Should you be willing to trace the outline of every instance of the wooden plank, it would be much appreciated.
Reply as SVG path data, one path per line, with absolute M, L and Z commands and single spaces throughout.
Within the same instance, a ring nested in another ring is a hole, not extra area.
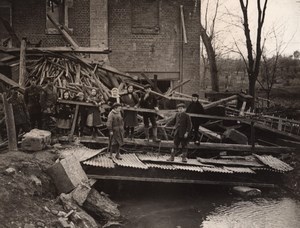
M 152 90 L 149 92 L 153 94 L 167 99 L 170 100 L 170 97 L 164 95 L 156 92 Z M 133 82 L 127 82 L 128 84 L 140 89 L 144 90 L 144 87 L 140 85 Z
M 77 103 L 75 110 L 75 112 L 72 124 L 70 133 L 69 137 L 69 141 L 72 140 L 74 133 L 77 121 L 79 110 L 79 106 Z
M 238 95 L 235 95 L 222 99 L 219 100 L 203 106 L 205 108 L 203 109 L 208 109 L 214 107 L 228 102 L 234 100 L 238 98 Z
M 17 151 L 17 138 L 16 134 L 15 123 L 14 118 L 12 105 L 7 102 L 6 93 L 2 93 L 4 94 L 1 94 L 4 108 L 5 118 L 6 126 L 8 141 L 8 145 L 9 151 Z
M 273 184 L 264 183 L 246 182 L 239 182 L 219 181 L 201 180 L 197 180 L 179 179 L 171 178 L 173 179 L 161 178 L 155 178 L 141 177 L 125 176 L 95 175 L 88 174 L 87 176 L 90 178 L 94 179 L 109 180 L 121 180 L 130 181 L 151 182 L 172 183 L 192 184 L 196 184 L 215 185 L 238 186 L 264 187 L 273 188 L 276 186 Z
M 0 80 L 8 84 L 8 85 L 15 86 L 20 88 L 21 92 L 24 92 L 25 88 L 21 86 L 16 82 L 12 80 L 6 76 L 0 73 Z
M 201 142 L 199 146 L 192 143 L 189 143 L 187 146 L 188 149 L 214 150 L 215 151 L 234 151 L 243 153 L 252 151 L 251 145 L 231 144 L 219 143 L 215 143 Z M 174 148 L 174 145 L 173 141 L 162 140 L 159 144 L 151 141 L 148 142 L 143 139 L 124 139 L 124 143 L 127 145 L 138 146 L 159 147 L 164 148 Z M 296 150 L 290 147 L 276 147 L 256 145 L 255 149 L 255 153 L 266 153 L 271 154 L 276 153 L 286 153 L 293 152 Z M 108 137 L 98 137 L 94 138 L 87 136 L 79 137 L 80 142 L 87 143 L 91 143 L 108 144 Z
M 24 37 L 21 42 L 20 55 L 19 73 L 19 84 L 21 87 L 25 87 L 25 83 L 26 69 L 26 40 Z
M 185 45 L 187 42 L 187 38 L 185 24 L 184 18 L 183 5 L 180 5 L 181 19 L 181 24 L 183 32 L 183 38 Z
M 13 45 L 18 46 L 16 47 L 20 47 L 21 43 L 20 40 L 16 34 L 16 33 L 13 28 L 8 21 L 4 19 L 0 16 L 0 19 L 3 25 L 9 34 L 12 39 L 13 43 Z
M 208 129 L 201 126 L 200 125 L 198 131 L 208 137 L 208 138 L 213 140 L 217 142 L 221 142 L 222 138 L 221 135 L 214 132 Z
M 64 28 L 64 27 L 57 22 L 51 15 L 47 14 L 48 19 L 49 19 L 56 28 L 57 29 L 58 29 L 63 36 L 66 41 L 72 46 L 75 48 L 78 48 L 79 46 L 77 42 L 72 38 Z
M 80 47 L 76 48 L 68 47 L 27 47 L 26 50 L 26 52 L 31 54 L 34 53 L 38 53 L 42 52 L 45 53 L 49 52 L 66 53 L 72 52 L 77 53 L 83 53 L 102 54 L 108 54 L 111 52 L 107 49 L 104 49 L 96 47 Z M 20 52 L 20 48 L 8 48 L 0 47 L 0 52 L 11 54 L 17 54 Z

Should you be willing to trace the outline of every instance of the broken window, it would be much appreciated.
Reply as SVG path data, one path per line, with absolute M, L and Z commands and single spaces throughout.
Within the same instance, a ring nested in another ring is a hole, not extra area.
M 160 30 L 159 23 L 159 0 L 131 0 L 131 15 L 132 33 L 145 34 L 158 34 Z
M 48 15 L 61 25 L 64 25 L 67 29 L 68 27 L 68 8 L 73 6 L 73 0 L 46 0 L 46 33 L 49 34 L 59 34 L 59 32 L 47 16 Z M 70 27 L 69 30 L 71 30 Z

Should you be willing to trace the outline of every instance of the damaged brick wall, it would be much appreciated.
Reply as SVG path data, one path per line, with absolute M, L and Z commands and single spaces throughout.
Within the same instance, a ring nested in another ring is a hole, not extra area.
M 133 32 L 132 27 L 133 21 L 131 12 L 134 0 L 125 0 L 121 1 L 115 0 L 108 1 L 109 47 L 113 50 L 109 57 L 112 65 L 125 72 L 146 72 L 150 75 L 157 74 L 160 79 L 172 79 L 175 83 L 179 80 L 180 70 L 180 50 L 182 47 L 180 42 L 181 38 L 180 25 L 180 5 L 184 5 L 184 14 L 188 43 L 183 45 L 183 75 L 184 79 L 191 79 L 191 82 L 184 86 L 183 92 L 190 94 L 199 91 L 200 86 L 199 65 L 199 44 L 200 40 L 199 25 L 199 5 L 194 3 L 199 1 L 192 0 L 185 1 L 175 0 L 158 1 L 159 19 L 158 17 L 159 27 L 159 32 Z M 151 25 L 152 21 L 145 21 L 145 25 Z M 149 20 L 153 20 L 150 14 Z M 147 20 L 146 16 L 143 20 Z
M 16 33 L 20 38 L 25 37 L 32 43 L 37 43 L 42 39 L 42 46 L 65 46 L 66 43 L 63 39 L 61 35 L 46 34 L 46 0 L 12 0 L 12 23 Z M 90 42 L 89 38 L 90 34 L 89 20 L 90 20 L 89 14 L 90 8 L 89 4 L 90 0 L 73 0 L 73 7 L 69 8 L 69 15 L 68 19 L 69 23 L 69 27 L 73 29 L 73 35 L 80 45 L 81 46 L 89 46 Z

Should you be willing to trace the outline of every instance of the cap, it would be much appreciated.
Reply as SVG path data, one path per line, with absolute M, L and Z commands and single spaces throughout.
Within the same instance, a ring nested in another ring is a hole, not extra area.
M 112 106 L 112 108 L 115 108 L 121 106 L 121 104 L 119 103 L 114 103 Z
M 144 86 L 144 90 L 145 89 L 151 88 L 151 86 L 152 85 L 148 84 Z
M 196 97 L 199 98 L 199 95 L 197 94 L 192 94 L 192 97 Z
M 183 103 L 179 103 L 177 106 L 177 108 L 183 107 L 184 108 L 185 108 L 185 104 Z

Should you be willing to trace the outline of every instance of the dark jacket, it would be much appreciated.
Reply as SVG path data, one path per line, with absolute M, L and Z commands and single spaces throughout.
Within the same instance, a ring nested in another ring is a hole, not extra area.
M 192 101 L 189 105 L 186 110 L 187 113 L 200 114 L 205 114 L 205 111 L 202 105 L 199 101 L 195 102 Z M 194 125 L 198 125 L 202 124 L 206 122 L 206 120 L 198 117 L 192 117 L 191 120 L 192 120 L 192 124 Z
M 189 115 L 185 112 L 181 112 L 183 113 L 176 113 L 175 117 L 166 125 L 175 125 L 175 131 L 174 135 L 181 138 L 184 137 L 184 134 L 191 131 L 192 127 L 191 119 Z
M 43 111 L 47 109 L 51 109 L 48 111 L 54 112 L 55 107 L 57 99 L 58 99 L 58 95 L 55 87 L 51 88 L 48 85 L 44 87 L 43 88 L 40 99 L 40 103 Z
M 138 125 L 137 112 L 135 111 L 124 110 L 124 122 L 125 126 L 133 127 Z M 121 97 L 121 99 L 122 103 L 129 106 L 129 107 L 133 107 L 138 104 L 139 99 L 136 93 L 132 93 L 131 96 L 132 94 L 131 98 L 129 94 L 127 94 Z
M 27 109 L 24 102 L 23 98 L 19 96 L 13 96 L 7 99 L 8 103 L 12 104 L 13 112 L 14 116 L 15 124 L 16 125 L 28 124 L 29 122 L 29 118 Z
M 143 94 L 140 99 L 139 104 L 141 108 L 152 109 L 153 109 L 158 106 L 157 100 L 155 96 L 154 95 L 150 93 L 148 97 L 146 99 L 145 96 L 147 94 Z
M 42 91 L 42 87 L 38 85 L 31 85 L 31 86 L 26 88 L 24 94 L 24 100 L 26 105 L 29 112 L 29 114 L 37 114 L 41 113 L 41 108 L 40 99 Z

